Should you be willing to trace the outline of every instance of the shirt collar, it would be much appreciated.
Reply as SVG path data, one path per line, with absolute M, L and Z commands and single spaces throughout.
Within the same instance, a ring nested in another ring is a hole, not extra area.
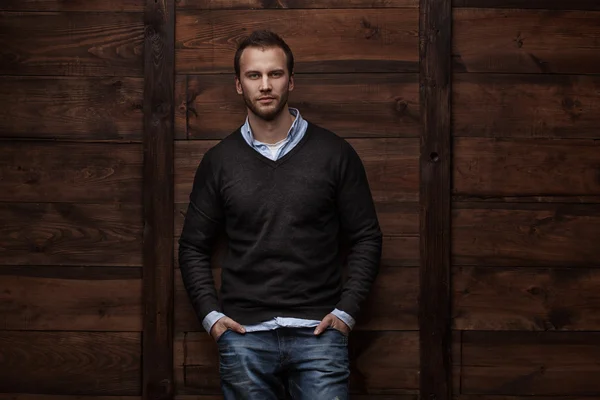
M 302 124 L 303 119 L 298 109 L 290 107 L 287 107 L 290 113 L 296 117 L 292 124 L 288 132 L 285 140 L 293 140 L 298 133 L 299 132 L 299 128 Z M 249 118 L 247 116 L 245 122 L 241 128 L 241 132 L 244 137 L 248 143 L 252 146 L 254 146 L 256 141 L 252 132 L 249 122 Z

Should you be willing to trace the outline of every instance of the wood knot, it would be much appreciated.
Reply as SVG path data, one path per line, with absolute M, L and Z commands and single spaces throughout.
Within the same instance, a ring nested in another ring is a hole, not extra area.
M 363 17 L 361 21 L 361 26 L 365 31 L 365 38 L 369 40 L 370 39 L 375 39 L 379 38 L 380 34 L 380 28 L 377 26 L 373 26 L 368 20 Z
M 406 112 L 408 105 L 406 101 L 404 100 L 397 100 L 396 102 L 396 106 L 395 108 L 398 113 L 403 114 Z

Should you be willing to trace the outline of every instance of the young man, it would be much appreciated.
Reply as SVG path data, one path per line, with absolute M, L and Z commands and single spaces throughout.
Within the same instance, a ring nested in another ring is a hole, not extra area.
M 269 31 L 252 32 L 240 45 L 234 59 L 236 91 L 244 98 L 248 115 L 244 124 L 205 154 L 197 170 L 180 241 L 179 259 L 183 280 L 193 306 L 204 327 L 217 342 L 220 355 L 221 386 L 226 399 L 283 399 L 286 391 L 294 400 L 347 399 L 349 370 L 347 338 L 360 308 L 377 274 L 381 254 L 382 238 L 364 168 L 357 154 L 347 142 L 334 134 L 303 119 L 298 110 L 288 107 L 288 95 L 294 88 L 292 51 L 280 37 Z M 224 229 L 228 239 L 228 248 L 222 267 L 221 300 L 217 297 L 210 266 L 211 253 L 219 229 Z M 349 275 L 343 284 L 339 235 L 342 231 L 348 239 L 350 247 L 346 260 Z

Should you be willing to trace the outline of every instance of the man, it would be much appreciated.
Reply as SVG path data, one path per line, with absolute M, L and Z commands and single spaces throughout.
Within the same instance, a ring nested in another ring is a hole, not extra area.
M 347 399 L 349 370 L 347 339 L 358 312 L 376 276 L 381 255 L 381 234 L 365 172 L 359 157 L 348 143 L 334 134 L 303 119 L 298 109 L 288 108 L 288 94 L 294 89 L 293 56 L 287 44 L 277 35 L 266 30 L 253 33 L 240 44 L 234 59 L 236 91 L 244 98 L 247 109 L 245 124 L 206 152 L 197 170 L 180 241 L 179 259 L 183 280 L 193 306 L 204 327 L 219 345 L 221 384 L 225 399 L 283 399 L 286 391 L 294 399 Z M 221 300 L 217 296 L 210 268 L 210 259 L 215 239 L 222 228 L 228 237 L 228 248 L 222 267 Z M 348 271 L 346 282 L 342 282 L 342 257 L 340 253 L 340 232 L 347 236 L 350 248 L 346 260 Z

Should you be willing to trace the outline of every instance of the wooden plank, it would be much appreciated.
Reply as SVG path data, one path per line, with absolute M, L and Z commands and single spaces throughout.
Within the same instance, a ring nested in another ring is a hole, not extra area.
M 468 136 L 542 138 L 600 138 L 598 127 L 600 123 L 600 104 L 597 99 L 600 88 L 600 77 L 583 75 L 509 74 L 474 74 L 456 73 L 453 77 L 453 136 Z
M 78 204 L 56 203 L 0 203 L 0 220 L 4 222 L 0 228 L 0 265 L 61 265 L 90 266 L 141 266 L 142 238 L 142 213 L 139 205 L 127 204 Z
M 398 332 L 353 332 L 350 337 L 349 350 L 351 370 L 350 389 L 353 394 L 416 394 L 418 386 L 418 333 L 413 331 Z M 178 394 L 215 394 L 219 392 L 218 353 L 215 343 L 205 332 L 189 332 L 176 335 L 175 352 L 175 364 Z
M 453 13 L 453 54 L 455 71 L 470 72 L 543 73 L 592 74 L 600 72 L 600 42 L 596 39 L 600 33 L 600 13 L 589 11 L 566 11 L 503 9 L 486 9 L 456 8 Z
M 462 267 L 454 269 L 453 280 L 453 319 L 455 328 L 465 330 L 531 330 L 535 331 L 562 330 L 600 330 L 600 318 L 597 305 L 600 301 L 600 271 L 594 269 L 572 268 L 533 268 L 511 267 L 507 268 Z
M 140 331 L 142 315 L 141 292 L 141 269 L 127 268 L 120 269 L 91 267 L 87 268 L 67 267 L 1 267 L 0 272 L 0 313 L 3 317 L 0 323 L 0 330 L 76 330 L 99 331 Z
M 418 395 L 416 394 L 386 395 L 376 395 L 372 394 L 366 395 L 354 394 L 350 394 L 350 400 L 418 400 Z M 204 396 L 192 395 L 179 395 L 174 397 L 175 400 L 222 400 L 225 398 L 221 395 L 208 395 Z M 1 397 L 0 395 L 0 400 L 6 400 Z M 15 400 L 21 400 L 20 398 Z M 31 400 L 37 400 L 36 398 Z M 12 399 L 6 399 L 9 400 L 14 400 Z
M 385 9 L 322 9 L 318 10 L 253 10 L 179 11 L 177 16 L 176 45 L 176 73 L 233 73 L 233 60 L 238 41 L 252 29 L 271 29 L 283 37 L 294 52 L 295 62 L 295 71 L 299 73 L 318 72 L 416 72 L 418 68 L 418 9 L 406 9 L 401 12 L 391 12 Z
M 23 331 L 0 331 L 0 357 L 3 361 L 0 365 L 0 391 L 17 393 L 71 395 L 79 394 L 92 395 L 140 395 L 140 358 L 141 338 L 139 333 L 89 332 L 45 332 Z
M 400 236 L 419 237 L 419 205 L 415 202 L 377 202 L 375 205 L 379 222 L 382 232 L 385 236 Z M 181 235 L 183 224 L 188 207 L 188 202 L 184 203 L 175 203 L 174 218 L 175 222 L 174 233 L 177 238 Z M 414 251 L 410 251 L 404 259 L 418 259 L 418 248 Z
M 389 138 L 387 139 L 349 139 L 348 141 L 355 149 L 361 158 L 366 170 L 373 197 L 376 202 L 413 202 L 418 201 L 418 166 L 419 148 L 418 139 L 414 138 L 407 139 Z M 203 154 L 217 142 L 211 141 L 176 141 L 175 146 L 175 203 L 187 203 L 192 187 L 194 175 Z
M 97 396 L 75 395 L 54 395 L 38 394 L 16 393 L 8 393 L 4 394 L 0 394 L 0 400 L 142 400 L 141 396 Z M 199 399 L 202 400 L 209 400 L 207 399 Z
M 418 137 L 420 120 L 418 90 L 418 74 L 310 74 L 295 76 L 295 89 L 290 95 L 289 106 L 298 108 L 305 119 L 328 129 L 343 137 Z M 189 102 L 187 109 L 180 107 L 177 111 L 178 119 L 183 121 L 187 115 L 187 131 L 189 138 L 200 139 L 220 139 L 234 131 L 244 122 L 247 112 L 245 105 L 241 98 L 235 91 L 233 79 L 228 75 L 195 75 L 188 77 L 187 98 Z M 186 138 L 184 129 L 179 129 L 177 138 L 182 139 Z
M 574 0 L 567 2 L 563 0 L 545 0 L 541 1 L 537 0 L 453 0 L 453 7 L 494 8 L 544 9 L 561 10 L 600 10 L 600 4 L 595 0 Z
M 73 12 L 96 11 L 125 12 L 143 12 L 144 0 L 71 0 L 67 1 L 61 0 L 4 0 L 0 6 L 0 10 L 17 11 L 66 11 Z
M 453 212 L 452 253 L 454 265 L 501 266 L 516 266 L 597 267 L 600 259 L 600 249 L 597 238 L 600 232 L 600 205 L 541 204 L 495 204 L 455 203 Z
M 600 399 L 600 397 L 582 396 L 504 396 L 492 395 L 488 396 L 484 395 L 464 395 L 456 395 L 452 398 L 455 400 L 596 400 Z
M 291 0 L 280 0 L 274 1 L 262 0 L 180 0 L 177 3 L 177 10 L 196 10 L 233 9 L 300 9 L 323 8 L 327 9 L 340 8 L 399 8 L 410 7 L 414 8 L 418 7 L 418 0 L 305 0 L 301 1 Z
M 37 202 L 41 200 L 49 202 L 107 203 L 113 202 L 139 204 L 142 190 L 142 146 L 138 144 L 59 143 L 45 142 L 16 141 L 1 143 L 0 152 L 0 202 Z
M 174 292 L 173 269 L 174 255 L 173 251 L 174 201 L 173 191 L 174 145 L 174 59 L 175 6 L 174 0 L 146 0 L 144 12 L 144 132 L 143 138 L 144 160 L 143 216 L 144 220 L 143 271 L 143 299 L 144 305 L 142 363 L 142 392 L 144 399 L 172 399 L 174 394 L 173 377 L 173 302 Z
M 600 395 L 600 382 L 597 378 L 600 373 L 600 365 L 598 361 L 600 354 L 600 332 L 487 332 L 465 331 L 463 337 L 462 394 L 521 395 L 533 396 L 552 395 L 570 397 Z
M 174 85 L 174 137 L 177 139 L 188 139 L 188 117 L 188 108 L 190 108 L 190 113 L 193 101 L 189 96 L 189 91 L 187 90 L 188 80 L 188 75 L 176 75 Z
M 373 330 L 418 330 L 417 311 L 418 269 L 414 268 L 394 268 L 383 266 L 369 296 L 363 307 L 355 329 L 360 331 Z M 195 314 L 182 281 L 179 268 L 175 272 L 175 324 L 174 328 L 176 332 L 199 331 L 203 330 L 201 322 Z M 214 268 L 213 274 L 217 291 L 220 287 L 220 268 Z
M 48 77 L 17 77 L 5 76 L 0 78 L 0 137 L 17 138 L 25 137 L 29 138 L 121 141 L 141 141 L 142 123 L 142 78 L 126 78 L 122 77 L 106 78 Z
M 555 196 L 563 198 L 573 197 L 578 201 L 600 201 L 600 140 L 520 139 L 471 138 L 454 138 L 453 179 L 453 193 L 456 199 L 500 199 L 507 197 L 529 198 L 534 202 L 539 195 L 545 198 Z
M 143 72 L 142 57 L 143 21 L 141 13 L 95 13 L 89 12 L 77 13 L 39 12 L 2 12 L 0 16 L 0 27 L 4 33 L 0 38 L 0 46 L 3 50 L 3 57 L 0 63 L 0 75 L 64 75 L 97 76 L 101 75 L 116 76 L 141 76 Z
M 420 352 L 419 389 L 420 399 L 450 400 L 453 386 L 451 356 L 450 270 L 451 230 L 451 175 L 452 167 L 451 124 L 452 68 L 451 64 L 453 19 L 451 0 L 420 0 L 419 39 L 421 120 L 419 173 L 420 229 L 419 326 L 419 344 Z

